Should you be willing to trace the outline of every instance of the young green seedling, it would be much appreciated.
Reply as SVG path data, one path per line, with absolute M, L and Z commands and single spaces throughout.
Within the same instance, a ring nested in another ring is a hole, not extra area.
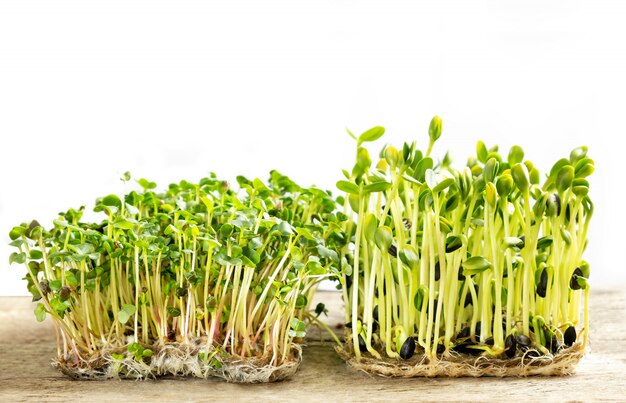
M 432 362 L 453 360 L 459 354 L 483 354 L 493 359 L 546 358 L 568 353 L 562 346 L 586 346 L 588 334 L 588 287 L 589 265 L 581 259 L 587 243 L 587 230 L 593 211 L 587 178 L 594 171 L 593 160 L 587 158 L 587 148 L 581 147 L 556 163 L 542 185 L 539 171 L 519 146 L 512 147 L 506 159 L 500 155 L 497 146 L 490 148 L 478 141 L 475 157 L 469 158 L 467 167 L 459 171 L 452 167 L 448 155 L 438 164 L 430 156 L 436 141 L 441 135 L 442 120 L 436 116 L 430 123 L 427 152 L 423 153 L 414 144 L 405 143 L 401 149 L 388 145 L 381 150 L 378 161 L 374 165 L 364 144 L 382 137 L 384 129 L 377 127 L 357 136 L 356 162 L 351 172 L 344 171 L 346 178 L 336 184 L 346 195 L 344 211 L 351 219 L 344 223 L 345 233 L 354 234 L 353 243 L 344 247 L 343 256 L 354 254 L 353 263 L 341 279 L 347 310 L 346 321 L 354 324 L 347 335 L 349 352 L 359 363 L 362 358 L 410 360 L 416 354 Z M 584 331 L 580 340 L 575 330 L 581 323 Z M 582 324 L 579 318 L 581 297 L 584 303 Z
M 221 376 L 233 381 L 252 382 L 280 379 L 295 370 L 300 354 L 298 344 L 304 336 L 309 323 L 317 320 L 309 305 L 319 282 L 326 278 L 338 276 L 348 262 L 339 252 L 348 242 L 340 223 L 347 218 L 336 212 L 336 203 L 327 191 L 299 186 L 285 176 L 272 170 L 269 183 L 238 177 L 239 190 L 235 191 L 213 175 L 196 183 L 184 181 L 171 185 L 162 193 L 155 192 L 156 184 L 144 179 L 137 180 L 142 190 L 130 192 L 123 197 L 108 195 L 97 200 L 95 210 L 104 214 L 102 222 L 89 223 L 81 220 L 83 208 L 62 213 L 48 230 L 35 221 L 15 227 L 10 234 L 11 244 L 19 250 L 11 255 L 10 261 L 26 265 L 28 288 L 38 304 L 34 311 L 38 321 L 51 316 L 57 333 L 59 368 L 74 376 L 106 376 L 108 362 L 114 361 L 116 375 L 133 377 L 154 376 L 167 373 Z M 131 174 L 126 173 L 121 179 L 128 183 Z

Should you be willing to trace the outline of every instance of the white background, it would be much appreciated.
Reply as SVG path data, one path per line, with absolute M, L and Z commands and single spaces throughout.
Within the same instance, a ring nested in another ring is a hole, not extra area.
M 387 127 L 386 141 L 394 143 L 416 139 L 424 147 L 430 118 L 437 113 L 444 119 L 444 132 L 435 152 L 440 156 L 449 149 L 459 167 L 474 150 L 477 139 L 506 148 L 519 143 L 543 172 L 577 145 L 588 144 L 597 171 L 590 179 L 596 208 L 586 258 L 591 262 L 593 284 L 598 287 L 626 286 L 626 225 L 624 201 L 626 61 L 626 3 L 618 1 L 450 1 L 424 2 L 308 1 L 148 2 L 109 1 L 0 1 L 0 295 L 25 294 L 22 266 L 8 266 L 8 232 L 13 225 L 36 218 L 47 226 L 59 211 L 85 204 L 91 209 L 95 197 L 124 190 L 118 176 L 129 169 L 135 178 L 146 177 L 163 185 L 181 179 L 197 180 L 211 170 L 232 181 L 237 173 L 265 178 L 270 168 L 281 170 L 303 184 L 333 188 L 342 168 L 351 168 L 354 144 L 344 131 L 347 126 L 357 134 L 377 124 Z

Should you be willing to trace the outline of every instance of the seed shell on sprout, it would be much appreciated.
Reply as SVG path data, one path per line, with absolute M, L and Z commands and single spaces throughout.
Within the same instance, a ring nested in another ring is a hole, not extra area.
M 393 244 L 388 248 L 388 253 L 393 257 L 397 257 L 397 246 Z
M 552 193 L 550 196 L 552 202 L 556 204 L 557 208 L 556 215 L 559 216 L 560 216 L 561 212 L 561 201 L 560 196 L 556 193 Z
M 559 349 L 560 346 L 559 346 L 556 334 L 552 333 L 549 341 L 549 345 L 547 346 L 552 353 L 555 354 L 556 354 Z
M 529 337 L 523 334 L 520 334 L 516 336 L 516 342 L 521 346 L 527 347 L 531 345 L 531 341 Z
M 564 344 L 570 347 L 575 343 L 577 337 L 576 330 L 574 326 L 569 326 L 564 333 L 563 337 L 564 341 Z
M 582 287 L 578 284 L 577 277 L 581 276 L 582 278 L 583 274 L 582 271 L 578 266 L 574 271 L 571 277 L 569 285 L 572 290 L 578 290 Z
M 451 253 L 461 248 L 463 244 L 463 243 L 460 237 L 456 236 L 447 239 L 445 249 L 446 253 Z
M 375 322 L 379 320 L 379 307 L 380 306 L 376 305 L 373 311 L 372 316 Z
M 505 342 L 505 352 L 508 358 L 512 358 L 516 355 L 517 344 L 515 336 L 512 334 L 510 334 L 506 337 Z
M 366 343 L 364 339 L 360 333 L 358 336 L 358 342 L 360 351 L 363 352 L 367 351 L 367 348 Z
M 49 281 L 47 280 L 42 280 L 39 284 L 42 292 L 44 295 L 49 293 L 50 291 Z
M 544 298 L 546 297 L 548 278 L 547 270 L 544 268 L 541 273 L 540 281 L 538 285 L 537 284 L 536 292 L 539 297 Z
M 439 281 L 440 277 L 440 264 L 438 260 L 435 265 L 435 281 Z
M 64 301 L 68 299 L 70 297 L 71 293 L 71 289 L 69 286 L 65 285 L 60 289 L 59 294 L 60 298 Z
M 400 350 L 399 354 L 401 358 L 406 360 L 411 358 L 414 354 L 415 353 L 416 345 L 415 341 L 413 337 L 408 337 L 404 342 Z

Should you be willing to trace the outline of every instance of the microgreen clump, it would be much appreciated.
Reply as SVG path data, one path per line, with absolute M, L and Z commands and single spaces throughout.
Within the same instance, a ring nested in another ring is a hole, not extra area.
M 358 362 L 364 356 L 380 360 L 395 358 L 406 361 L 417 355 L 429 362 L 456 359 L 460 356 L 481 354 L 495 359 L 553 357 L 574 344 L 585 348 L 588 338 L 589 264 L 581 258 L 587 244 L 587 231 L 593 211 L 587 178 L 594 170 L 594 161 L 587 157 L 587 147 L 575 148 L 567 158 L 559 159 L 543 179 L 538 169 L 517 145 L 501 156 L 497 145 L 489 148 L 479 140 L 475 154 L 461 171 L 453 167 L 448 156 L 437 162 L 431 155 L 434 144 L 441 135 L 442 121 L 436 116 L 430 123 L 427 151 L 423 152 L 413 143 L 405 143 L 400 150 L 388 144 L 380 152 L 378 161 L 374 162 L 364 144 L 382 137 L 385 129 L 376 126 L 357 137 L 350 133 L 357 143 L 356 162 L 351 172 L 344 171 L 345 179 L 338 182 L 337 187 L 346 193 L 343 212 L 351 218 L 345 222 L 345 231 L 354 234 L 353 243 L 342 252 L 355 257 L 341 279 L 343 298 L 346 303 L 346 321 L 351 324 L 347 337 L 348 349 Z M 582 322 L 580 315 L 581 299 L 585 302 Z
M 57 333 L 59 366 L 70 374 L 92 370 L 104 373 L 107 361 L 114 361 L 116 374 L 132 376 L 153 376 L 165 373 L 221 376 L 234 381 L 268 381 L 284 377 L 290 371 L 273 373 L 273 369 L 287 366 L 294 369 L 301 353 L 297 344 L 305 334 L 307 324 L 324 310 L 323 306 L 310 313 L 309 304 L 321 279 L 337 276 L 342 266 L 338 252 L 348 243 L 340 225 L 346 217 L 335 212 L 335 202 L 329 193 L 313 187 L 304 188 L 273 170 L 268 183 L 238 176 L 239 191 L 212 175 L 195 183 L 184 181 L 170 185 L 165 192 L 156 192 L 156 183 L 143 179 L 137 181 L 143 190 L 129 192 L 123 197 L 110 195 L 97 199 L 94 211 L 103 213 L 104 220 L 93 223 L 81 221 L 84 208 L 66 210 L 47 230 L 35 221 L 14 227 L 10 232 L 11 244 L 18 250 L 10 256 L 11 263 L 25 264 L 27 286 L 37 304 L 35 314 L 39 322 L 51 316 Z M 236 362 L 248 365 L 246 372 L 238 374 Z M 261 369 L 257 377 L 249 372 L 250 363 Z M 128 181 L 131 175 L 126 173 L 121 180 Z M 128 363 L 125 375 L 121 362 Z

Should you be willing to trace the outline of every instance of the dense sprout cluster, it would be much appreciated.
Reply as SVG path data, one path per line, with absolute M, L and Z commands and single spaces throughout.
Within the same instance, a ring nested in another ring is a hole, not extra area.
M 10 256 L 12 262 L 26 264 L 28 288 L 38 303 L 34 313 L 41 322 L 49 314 L 57 331 L 59 362 L 77 369 L 93 364 L 95 356 L 114 363 L 132 360 L 146 368 L 152 366 L 159 352 L 161 360 L 174 359 L 162 356 L 169 346 L 191 346 L 198 367 L 218 369 L 228 360 L 252 358 L 263 365 L 278 366 L 297 359 L 294 344 L 304 336 L 307 324 L 325 309 L 320 305 L 311 313 L 308 306 L 321 279 L 337 276 L 342 266 L 337 253 L 347 242 L 340 223 L 347 218 L 335 212 L 335 202 L 329 193 L 315 188 L 302 188 L 285 176 L 272 170 L 269 183 L 238 177 L 239 190 L 235 191 L 213 175 L 196 183 L 184 181 L 172 185 L 163 193 L 155 192 L 156 184 L 144 179 L 138 181 L 144 190 L 130 192 L 122 198 L 112 194 L 97 200 L 95 211 L 104 213 L 104 221 L 93 223 L 81 221 L 83 207 L 62 213 L 49 230 L 34 222 L 14 227 L 10 233 L 11 245 L 19 250 Z M 131 175 L 127 174 L 121 180 L 128 181 Z
M 63 212 L 48 230 L 35 221 L 14 227 L 9 234 L 15 249 L 9 262 L 25 265 L 27 286 L 37 304 L 34 312 L 39 322 L 51 316 L 57 335 L 57 366 L 70 376 L 95 378 L 173 375 L 218 376 L 236 382 L 262 382 L 282 379 L 294 373 L 301 356 L 299 346 L 309 324 L 326 311 L 322 303 L 310 311 L 310 303 L 320 280 L 338 280 L 346 307 L 347 344 L 337 351 L 351 363 L 388 365 L 372 370 L 383 375 L 420 376 L 496 375 L 540 373 L 568 373 L 571 364 L 583 354 L 588 340 L 589 264 L 582 259 L 593 209 L 587 178 L 595 170 L 584 146 L 556 162 L 544 178 L 518 145 L 511 148 L 506 156 L 478 141 L 476 153 L 461 171 L 453 167 L 448 155 L 436 162 L 430 154 L 442 131 L 441 118 L 432 119 L 426 153 L 406 142 L 401 149 L 384 145 L 375 166 L 364 143 L 379 140 L 385 130 L 376 126 L 357 137 L 349 132 L 357 144 L 355 165 L 336 186 L 346 194 L 334 200 L 330 193 L 313 187 L 305 189 L 274 170 L 266 183 L 237 176 L 238 190 L 212 175 L 195 183 L 182 181 L 159 193 L 154 182 L 137 180 L 143 190 L 98 198 L 94 211 L 102 214 L 102 222 L 84 222 L 84 207 Z M 524 359 L 556 361 L 563 358 L 560 371 L 527 372 Z M 502 365 L 492 371 L 470 357 L 478 354 Z M 399 373 L 397 364 L 407 362 Z
M 358 360 L 365 353 L 374 358 L 394 358 L 409 359 L 417 353 L 431 361 L 444 357 L 482 354 L 499 358 L 553 356 L 573 344 L 585 348 L 588 336 L 588 288 L 589 265 L 581 258 L 587 243 L 587 230 L 593 211 L 587 178 L 595 169 L 585 146 L 573 150 L 568 158 L 559 159 L 544 179 L 519 146 L 512 147 L 508 154 L 500 155 L 497 145 L 489 149 L 479 141 L 476 154 L 461 171 L 453 168 L 448 157 L 437 163 L 429 154 L 441 133 L 441 119 L 435 116 L 430 125 L 428 150 L 424 153 L 413 144 L 405 144 L 400 150 L 388 145 L 383 148 L 375 165 L 363 143 L 377 139 L 385 133 L 383 127 L 376 127 L 354 138 L 357 142 L 356 162 L 351 172 L 344 171 L 346 179 L 337 183 L 338 188 L 347 193 L 343 211 L 353 219 L 346 221 L 346 230 L 353 233 L 354 262 L 342 279 L 343 297 L 346 303 L 346 321 L 349 325 L 348 346 Z M 581 298 L 584 302 L 584 318 L 580 318 Z

